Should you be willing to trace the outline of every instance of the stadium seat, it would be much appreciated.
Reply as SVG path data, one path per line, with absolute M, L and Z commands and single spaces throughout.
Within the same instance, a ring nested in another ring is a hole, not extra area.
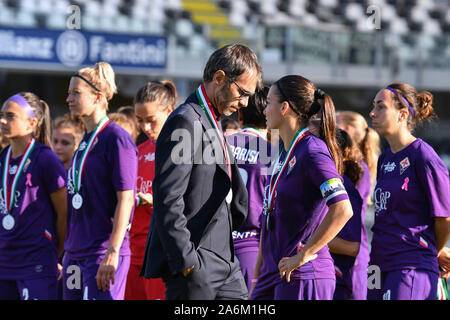
M 6 7 L 1 8 L 0 13 L 0 25 L 11 26 L 18 24 L 14 17 L 14 11 L 11 9 L 5 6 Z
M 82 14 L 82 25 L 86 30 L 111 31 L 150 34 L 172 34 L 180 38 L 185 50 L 197 50 L 203 45 L 199 39 L 192 40 L 192 44 L 186 38 L 193 35 L 203 36 L 206 43 L 210 45 L 240 41 L 255 41 L 255 23 L 269 26 L 300 25 L 330 29 L 369 32 L 376 31 L 368 27 L 368 18 L 371 13 L 367 11 L 369 6 L 377 6 L 381 11 L 381 30 L 397 35 L 420 34 L 431 36 L 441 36 L 450 32 L 450 8 L 447 0 L 359 0 L 355 1 L 347 0 L 0 0 L 0 24 L 57 29 L 64 28 L 68 8 L 72 5 L 80 6 Z M 278 53 L 267 52 L 267 58 L 277 60 Z M 443 45 L 442 50 L 447 50 Z
M 37 23 L 36 18 L 34 13 L 26 11 L 20 11 L 16 13 L 15 18 L 16 21 L 19 26 L 24 27 L 33 27 L 37 26 Z
M 62 29 L 66 28 L 67 17 L 66 14 L 60 13 L 54 13 L 46 16 L 46 27 L 50 29 Z

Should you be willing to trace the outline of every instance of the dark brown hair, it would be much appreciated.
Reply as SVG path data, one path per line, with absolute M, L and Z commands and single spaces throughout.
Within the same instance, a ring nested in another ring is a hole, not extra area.
M 342 153 L 344 171 L 343 174 L 347 176 L 355 186 L 356 186 L 364 174 L 364 169 L 360 163 L 361 155 L 359 150 L 353 142 L 349 134 L 344 130 L 337 128 L 336 133 L 337 141 Z
M 33 112 L 38 122 L 36 127 L 33 133 L 33 136 L 37 141 L 50 147 L 51 145 L 50 137 L 51 127 L 50 112 L 48 104 L 43 100 L 33 93 L 29 92 L 20 92 L 19 94 L 25 98 L 33 110 Z
M 256 71 L 260 78 L 262 72 L 256 54 L 251 49 L 244 45 L 240 44 L 230 44 L 218 49 L 209 57 L 203 73 L 203 82 L 207 83 L 212 81 L 214 74 L 219 70 L 224 71 L 226 75 L 232 79 L 236 79 L 246 71 L 251 72 Z
M 256 128 L 266 128 L 266 119 L 263 112 L 267 104 L 267 96 L 269 89 L 268 85 L 263 87 L 258 86 L 255 92 L 255 94 L 250 97 L 246 108 L 241 108 L 239 111 L 241 115 L 242 122 L 244 126 L 252 126 Z
M 145 85 L 138 90 L 134 98 L 133 104 L 142 103 L 154 102 L 155 101 L 159 102 L 161 108 L 171 107 L 175 108 L 178 100 L 178 94 L 174 83 L 166 80 L 167 81 L 160 81 L 150 82 Z
M 337 171 L 342 175 L 343 169 L 341 152 L 336 140 L 336 129 L 335 108 L 331 97 L 322 91 L 317 89 L 311 81 L 298 75 L 289 75 L 280 79 L 274 83 L 279 100 L 279 102 L 287 101 L 292 110 L 297 114 L 302 125 L 307 125 L 310 119 L 317 114 L 320 119 L 319 130 L 318 135 L 326 144 L 331 155 L 335 163 Z
M 417 92 L 414 87 L 406 83 L 398 82 L 387 85 L 396 91 L 398 95 L 394 95 L 394 100 L 398 109 L 406 108 L 409 114 L 408 119 L 408 127 L 412 132 L 417 124 L 422 124 L 424 120 L 429 119 L 436 117 L 433 106 L 433 95 L 427 91 Z M 399 96 L 400 95 L 406 99 L 408 103 L 414 111 L 414 117 L 408 109 L 408 107 L 405 103 Z

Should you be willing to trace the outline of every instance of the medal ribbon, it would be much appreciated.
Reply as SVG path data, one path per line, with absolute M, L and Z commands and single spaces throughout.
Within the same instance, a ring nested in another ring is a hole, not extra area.
M 81 157 L 81 160 L 78 167 L 78 170 L 76 170 L 77 164 L 77 158 L 79 149 L 75 154 L 73 161 L 72 172 L 72 179 L 74 186 L 75 192 L 79 191 L 81 187 L 81 180 L 84 169 L 85 163 L 88 155 L 92 147 L 93 143 L 95 139 L 99 134 L 106 126 L 109 122 L 109 118 L 105 115 L 100 121 L 97 125 L 93 133 L 89 139 L 88 143 Z
M 31 138 L 23 154 L 17 170 L 13 177 L 10 189 L 8 186 L 8 172 L 10 164 L 11 152 L 11 146 L 9 146 L 5 159 L 3 171 L 3 177 L 2 181 L 3 187 L 3 194 L 5 201 L 6 209 L 10 212 L 14 205 L 15 199 L 14 195 L 16 190 L 18 181 L 22 173 L 24 166 L 26 162 L 30 156 L 34 148 L 35 144 L 35 139 Z
M 274 177 L 276 174 L 276 170 L 282 153 L 282 149 L 280 149 L 279 155 L 275 163 L 270 181 L 269 188 L 269 192 L 268 196 L 269 200 L 266 214 L 273 210 L 274 202 L 275 192 L 279 182 L 280 178 L 282 175 L 296 146 L 304 136 L 306 136 L 309 132 L 308 126 L 307 128 L 300 129 L 296 134 L 287 153 L 283 163 L 281 169 L 276 177 L 274 181 Z
M 231 167 L 229 155 L 228 151 L 225 144 L 225 140 L 222 132 L 219 128 L 219 126 L 213 110 L 212 106 L 207 97 L 203 84 L 201 84 L 196 91 L 197 97 L 199 101 L 201 106 L 205 113 L 210 123 L 215 129 L 218 136 L 222 144 L 223 151 L 225 156 L 225 160 L 227 167 L 230 180 L 232 175 L 231 172 Z
M 245 127 L 239 132 L 246 134 L 258 137 L 264 139 L 264 138 L 261 134 L 261 133 L 258 129 L 250 127 Z

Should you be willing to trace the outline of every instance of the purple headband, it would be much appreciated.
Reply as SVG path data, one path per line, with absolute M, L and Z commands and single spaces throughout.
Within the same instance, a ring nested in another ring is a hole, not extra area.
M 412 116 L 413 119 L 415 114 L 413 109 L 405 98 L 394 89 L 388 86 L 384 89 L 387 89 L 394 93 L 395 94 L 402 99 L 403 102 L 405 103 L 409 110 Z
M 22 95 L 18 94 L 16 94 L 7 99 L 6 101 L 10 101 L 14 102 L 20 106 L 20 107 L 26 111 L 31 118 L 35 118 L 35 116 L 32 108 L 28 102 Z

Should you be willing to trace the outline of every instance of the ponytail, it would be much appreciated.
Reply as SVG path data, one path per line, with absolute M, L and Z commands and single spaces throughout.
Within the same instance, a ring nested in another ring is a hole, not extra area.
M 278 91 L 279 102 L 286 101 L 297 116 L 299 121 L 303 124 L 307 124 L 317 113 L 320 118 L 319 131 L 319 137 L 325 142 L 332 157 L 335 163 L 338 173 L 342 175 L 343 173 L 342 157 L 341 152 L 336 140 L 336 120 L 334 104 L 330 96 L 325 93 L 321 90 L 316 88 L 311 81 L 301 76 L 295 75 L 289 75 L 283 77 L 274 83 Z
M 321 104 L 320 113 L 319 137 L 325 142 L 331 155 L 334 160 L 337 170 L 340 175 L 343 175 L 344 171 L 343 165 L 342 154 L 336 139 L 336 120 L 334 103 L 329 95 L 323 93 L 323 99 L 320 97 L 316 100 Z
M 377 169 L 377 164 L 378 158 L 380 154 L 380 138 L 378 134 L 374 129 L 367 127 L 366 130 L 366 135 L 360 143 L 359 147 L 361 151 L 363 160 L 366 162 L 369 168 L 370 176 L 371 183 L 375 182 Z
M 40 100 L 40 105 L 42 109 L 43 115 L 40 122 L 36 129 L 35 137 L 37 141 L 50 147 L 51 145 L 51 138 L 50 140 L 51 132 L 51 123 L 49 107 L 47 103 L 43 100 Z
M 108 104 L 107 102 L 111 100 L 115 93 L 117 93 L 117 87 L 115 81 L 115 75 L 114 71 L 112 67 L 109 63 L 105 62 L 98 62 L 92 67 L 86 67 L 79 70 L 75 76 L 80 78 L 84 81 L 91 87 L 93 91 L 101 92 L 106 99 L 104 107 L 108 110 Z
M 172 82 L 167 80 L 161 81 L 149 82 L 138 90 L 134 98 L 133 104 L 136 105 L 137 104 L 153 102 L 157 101 L 160 108 L 164 110 L 170 107 L 175 109 L 178 99 L 178 95 L 175 84 Z
M 427 91 L 425 91 L 418 93 L 414 87 L 406 83 L 397 82 L 391 84 L 385 88 L 390 90 L 394 93 L 393 97 L 396 104 L 397 109 L 408 108 L 410 116 L 408 118 L 408 127 L 412 132 L 418 123 L 420 126 L 424 120 L 432 120 L 435 116 L 433 105 L 433 97 L 431 93 Z

